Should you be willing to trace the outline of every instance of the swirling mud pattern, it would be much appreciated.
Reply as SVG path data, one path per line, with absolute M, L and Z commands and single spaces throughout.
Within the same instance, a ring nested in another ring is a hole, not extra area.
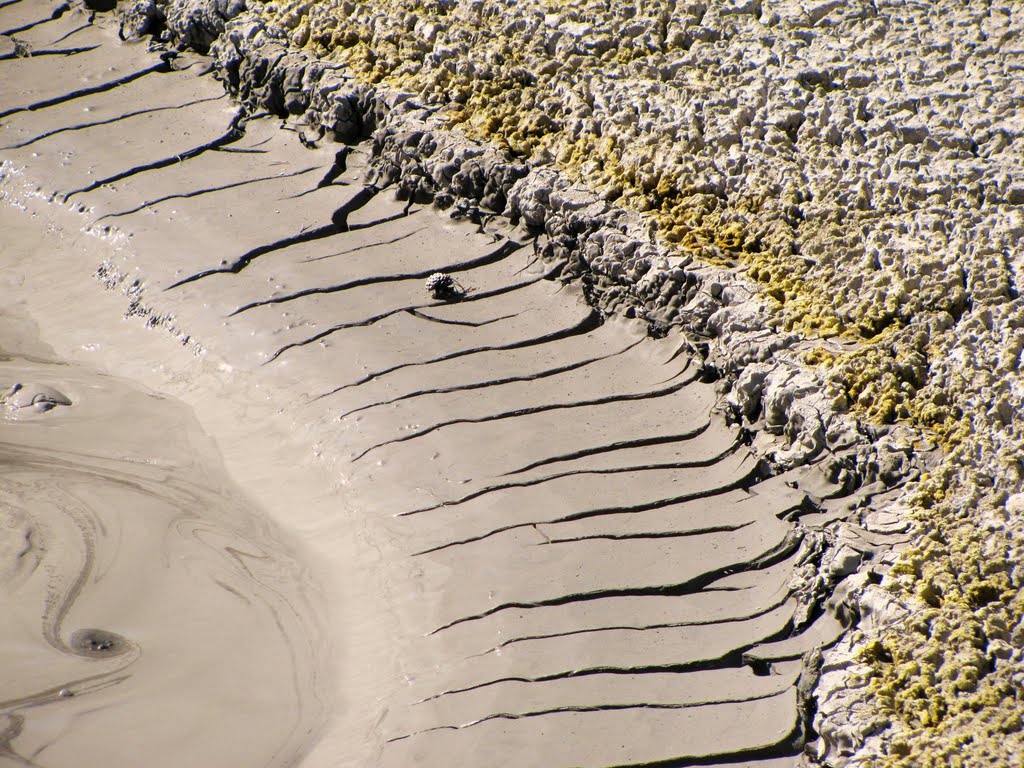
M 325 710 L 317 599 L 306 574 L 286 545 L 220 474 L 219 463 L 183 406 L 68 365 L 41 363 L 10 357 L 0 364 L 0 382 L 28 376 L 53 384 L 69 401 L 46 409 L 13 407 L 8 400 L 0 412 L 0 645 L 4 648 L 3 683 L 0 687 L 0 766 L 136 765 L 284 766 L 296 764 L 314 739 Z

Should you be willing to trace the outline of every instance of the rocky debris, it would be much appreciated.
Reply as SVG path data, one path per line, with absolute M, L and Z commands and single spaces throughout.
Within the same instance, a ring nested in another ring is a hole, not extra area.
M 1018 112 L 1024 100 L 1024 16 L 1015 2 L 989 2 L 982 11 L 949 2 L 706 2 L 552 5 L 472 0 L 355 2 L 339 0 L 238 3 L 140 0 L 125 9 L 126 37 L 165 25 L 168 38 L 211 51 L 227 89 L 249 107 L 304 121 L 320 137 L 373 140 L 372 182 L 412 202 L 431 202 L 478 221 L 499 213 L 535 232 L 539 256 L 562 266 L 560 280 L 579 280 L 602 312 L 646 319 L 653 333 L 682 332 L 704 357 L 708 375 L 723 381 L 723 408 L 761 436 L 755 446 L 780 469 L 818 461 L 827 484 L 861 494 L 854 510 L 830 508 L 809 542 L 807 578 L 794 586 L 811 613 L 827 601 L 859 624 L 823 659 L 818 698 L 816 758 L 828 764 L 946 765 L 973 744 L 980 764 L 1002 765 L 1024 727 L 1016 715 L 1023 609 L 1020 541 L 1024 520 L 1015 496 L 1024 489 L 1019 372 L 1024 323 L 1016 280 L 1024 231 L 1024 138 Z M 886 537 L 905 530 L 912 540 L 897 559 L 888 554 Z M 880 537 L 867 550 L 850 543 Z
M 465 292 L 454 278 L 450 275 L 446 273 L 433 273 L 425 282 L 425 289 L 434 299 L 451 301 L 461 298 Z
M 134 317 L 141 320 L 150 328 L 161 327 L 175 337 L 183 345 L 191 346 L 196 354 L 202 354 L 202 348 L 187 334 L 177 328 L 174 317 L 168 314 L 156 312 L 145 300 L 143 286 L 139 279 L 130 276 L 122 271 L 110 260 L 106 260 L 98 266 L 94 277 L 108 290 L 121 292 L 128 300 L 124 318 Z

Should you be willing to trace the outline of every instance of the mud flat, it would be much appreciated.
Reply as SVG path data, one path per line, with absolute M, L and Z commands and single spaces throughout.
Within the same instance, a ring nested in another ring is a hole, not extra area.
M 3 678 L 0 765 L 196 764 L 234 766 L 294 764 L 310 748 L 310 734 L 320 732 L 331 695 L 321 616 L 323 599 L 288 539 L 266 519 L 224 472 L 217 452 L 186 407 L 114 377 L 62 361 L 36 339 L 30 319 L 17 315 L 21 285 L 12 253 L 41 255 L 11 241 L 39 237 L 39 228 L 3 210 L 5 242 L 0 380 L 13 391 L 0 399 L 2 475 L 0 482 Z
M 242 44 L 254 18 L 166 12 L 171 36 L 204 49 L 220 37 L 215 68 L 246 109 L 227 99 L 208 58 L 142 42 L 119 44 L 116 17 L 23 0 L 0 5 L 0 29 L 6 30 L 0 124 L 4 216 L 23 247 L 3 249 L 11 298 L 63 360 L 83 361 L 184 401 L 217 444 L 229 473 L 298 547 L 324 600 L 326 693 L 328 715 L 314 718 L 292 755 L 307 765 L 794 765 L 810 741 L 813 754 L 848 754 L 864 735 L 833 707 L 833 722 L 815 718 L 815 683 L 827 650 L 860 612 L 891 607 L 875 592 L 910 524 L 888 508 L 925 453 L 908 429 L 857 432 L 822 394 L 819 378 L 771 359 L 779 338 L 799 352 L 813 347 L 763 325 L 763 309 L 731 265 L 706 267 L 635 242 L 646 224 L 554 174 L 527 172 L 479 145 L 445 144 L 432 108 L 389 92 L 303 87 L 331 67 L 306 68 L 287 81 L 284 48 Z M 353 143 L 326 142 L 317 121 L 280 117 L 306 108 L 337 117 L 330 129 Z M 668 332 L 692 310 L 713 334 Z M 433 296 L 424 282 L 438 272 L 454 278 L 453 292 Z M 322 100 L 274 105 L 273 100 L 315 91 Z M 75 397 L 33 423 L 75 411 Z M 143 555 L 121 546 L 124 563 Z M 507 202 L 512 219 L 492 215 Z M 298 704 L 280 704 L 294 720 Z

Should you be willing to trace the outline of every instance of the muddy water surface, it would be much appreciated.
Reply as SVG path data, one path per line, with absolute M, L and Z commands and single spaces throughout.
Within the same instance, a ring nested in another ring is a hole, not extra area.
M 0 406 L 0 681 L 0 766 L 282 766 L 295 764 L 310 746 L 324 714 L 325 703 L 319 695 L 318 606 L 305 571 L 281 536 L 226 477 L 217 454 L 186 406 L 120 379 L 57 360 L 32 338 L 31 322 L 12 309 L 10 292 L 0 316 L 0 390 L 23 386 Z M 53 390 L 65 395 L 69 405 L 54 404 Z

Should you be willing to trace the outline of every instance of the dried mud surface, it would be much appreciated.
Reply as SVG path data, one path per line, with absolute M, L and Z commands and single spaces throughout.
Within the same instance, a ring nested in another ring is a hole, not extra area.
M 1019 306 L 1015 279 L 1022 229 L 1020 6 L 1014 4 L 792 3 L 557 4 L 132 2 L 93 23 L 83 9 L 21 2 L 0 5 L 8 84 L 0 121 L 6 199 L 32 209 L 41 199 L 66 203 L 115 254 L 101 260 L 100 279 L 129 296 L 129 313 L 169 330 L 193 350 L 264 388 L 297 435 L 344 484 L 346 521 L 378 556 L 360 577 L 336 565 L 333 579 L 374 586 L 380 604 L 345 607 L 357 638 L 346 642 L 348 701 L 314 749 L 309 764 L 430 764 L 440 762 L 590 765 L 791 764 L 803 757 L 829 765 L 1013 765 L 1021 751 L 1020 463 Z M 320 557 L 346 537 L 333 522 L 306 515 Z M 462 301 L 431 298 L 423 281 L 438 271 L 457 276 Z M 129 38 L 154 34 L 166 44 L 113 51 L 105 25 Z M 222 100 L 222 85 L 196 75 L 210 63 L 175 48 L 203 51 L 242 112 Z

